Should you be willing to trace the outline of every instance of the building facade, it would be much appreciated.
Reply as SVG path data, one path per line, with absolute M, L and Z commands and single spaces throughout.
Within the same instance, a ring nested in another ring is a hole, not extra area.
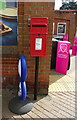
M 28 66 L 28 70 L 27 85 L 27 90 L 31 92 L 35 91 L 34 90 L 35 72 L 35 57 L 31 57 L 30 54 L 30 25 L 29 21 L 31 17 L 48 17 L 48 22 L 49 20 L 48 27 L 48 36 L 46 46 L 47 46 L 46 50 L 47 48 L 46 56 L 44 57 L 40 57 L 39 60 L 39 64 L 38 81 L 38 93 L 41 94 L 46 94 L 48 93 L 49 81 L 49 75 L 51 70 L 50 68 L 51 62 L 51 58 L 52 52 L 51 54 L 52 48 L 52 36 L 53 26 L 53 22 L 55 22 L 55 26 L 59 22 L 66 22 L 67 26 L 67 32 L 69 35 L 69 40 L 72 44 L 74 38 L 75 30 L 75 28 L 77 24 L 76 19 L 77 21 L 77 15 L 73 14 L 75 13 L 66 12 L 54 11 L 54 7 L 55 3 L 54 1 L 50 2 L 19 2 L 18 5 L 18 45 L 14 46 L 1 46 L 0 49 L 2 49 L 2 55 L 0 59 L 0 65 L 2 65 L 1 72 L 1 74 L 0 75 L 2 80 L 0 84 L 4 83 L 3 84 L 3 87 L 8 87 L 6 86 L 12 85 L 17 86 L 19 82 L 18 71 L 18 59 L 19 55 L 23 54 L 26 57 Z M 58 34 L 56 32 L 56 26 L 55 27 L 55 29 L 54 34 Z

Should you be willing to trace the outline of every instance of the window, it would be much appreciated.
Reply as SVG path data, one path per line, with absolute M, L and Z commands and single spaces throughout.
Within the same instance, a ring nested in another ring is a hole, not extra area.
M 58 23 L 57 26 L 57 34 L 60 35 L 66 34 L 66 23 Z
M 6 0 L 6 7 L 16 7 L 17 9 L 17 0 L 13 0 L 13 2 L 8 2 L 11 0 Z

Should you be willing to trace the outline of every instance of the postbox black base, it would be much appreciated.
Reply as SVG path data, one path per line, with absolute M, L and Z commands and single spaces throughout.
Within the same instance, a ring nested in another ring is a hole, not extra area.
M 10 111 L 16 114 L 20 115 L 25 114 L 31 110 L 33 106 L 32 100 L 31 99 L 27 97 L 26 100 L 22 101 L 22 99 L 21 101 L 18 95 L 17 97 L 15 97 L 9 102 L 8 107 Z

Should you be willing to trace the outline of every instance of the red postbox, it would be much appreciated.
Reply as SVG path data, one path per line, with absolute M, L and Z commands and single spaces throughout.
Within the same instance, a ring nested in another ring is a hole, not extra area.
M 31 18 L 30 27 L 30 55 L 33 56 L 37 57 L 38 56 L 45 56 L 46 54 L 46 42 L 48 31 L 48 18 L 46 17 L 33 17 Z

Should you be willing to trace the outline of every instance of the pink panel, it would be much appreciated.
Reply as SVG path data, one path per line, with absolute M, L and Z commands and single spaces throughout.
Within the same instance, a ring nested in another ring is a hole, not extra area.
M 77 37 L 75 37 L 74 40 L 72 48 L 72 55 L 77 55 Z
M 64 34 L 66 35 L 63 35 L 63 41 L 68 41 L 68 34 Z
M 63 73 L 61 74 L 66 74 L 67 73 L 68 65 L 69 58 L 70 50 L 70 42 L 65 41 L 62 41 L 58 42 L 57 54 L 56 61 L 56 72 Z

